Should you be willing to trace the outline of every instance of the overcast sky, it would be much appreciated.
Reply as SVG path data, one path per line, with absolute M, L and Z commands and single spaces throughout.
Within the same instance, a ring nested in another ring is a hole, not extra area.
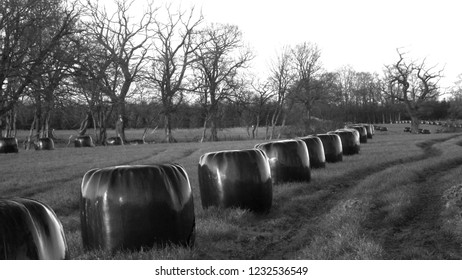
M 462 4 L 455 0 L 422 1 L 398 0 L 316 0 L 225 0 L 182 0 L 183 9 L 192 4 L 201 9 L 206 21 L 237 24 L 244 34 L 244 38 L 252 48 L 256 56 L 254 63 L 257 72 L 263 72 L 271 59 L 275 57 L 276 52 L 284 45 L 293 45 L 306 41 L 316 43 L 322 51 L 321 60 L 326 70 L 333 71 L 345 65 L 351 65 L 355 70 L 381 73 L 384 65 L 395 62 L 398 57 L 395 48 L 401 48 L 408 53 L 408 58 L 420 60 L 426 57 L 429 67 L 438 64 L 440 68 L 444 67 L 445 78 L 440 82 L 446 86 L 452 85 L 458 74 L 462 73 Z

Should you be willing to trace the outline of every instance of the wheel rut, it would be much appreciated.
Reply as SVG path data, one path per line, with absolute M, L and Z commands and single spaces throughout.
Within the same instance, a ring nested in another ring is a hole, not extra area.
M 321 217 L 330 211 L 345 197 L 346 192 L 358 183 L 368 177 L 400 164 L 412 163 L 441 155 L 441 151 L 433 146 L 436 144 L 446 142 L 461 135 L 456 135 L 450 137 L 425 141 L 415 144 L 424 151 L 422 154 L 374 165 L 361 170 L 356 170 L 346 174 L 340 184 L 338 178 L 332 178 L 314 186 L 307 187 L 303 185 L 275 199 L 279 204 L 283 204 L 287 197 L 299 196 L 301 200 L 286 207 L 301 208 L 294 212 L 299 214 L 287 217 L 287 221 L 266 230 L 273 231 L 273 236 L 278 236 L 261 243 L 265 246 L 258 248 L 259 252 L 256 254 L 262 259 L 289 259 L 293 258 L 293 254 L 312 240 L 314 232 L 312 224 L 317 222 L 318 217 Z M 310 199 L 310 196 L 316 196 L 314 201 Z M 306 195 L 306 199 L 302 198 Z

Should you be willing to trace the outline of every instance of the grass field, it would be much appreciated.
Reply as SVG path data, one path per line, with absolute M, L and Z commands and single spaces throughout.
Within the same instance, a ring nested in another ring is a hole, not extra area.
M 404 124 L 388 125 L 389 132 L 379 132 L 366 144 L 361 144 L 361 154 L 345 157 L 343 162 L 328 165 L 325 169 L 312 169 L 312 181 L 308 183 L 288 183 L 273 186 L 273 206 L 269 214 L 260 215 L 239 209 L 202 209 L 198 184 L 197 165 L 200 156 L 206 152 L 222 150 L 250 148 L 263 140 L 224 141 L 215 143 L 199 143 L 153 144 L 112 147 L 78 148 L 59 146 L 53 151 L 21 151 L 17 154 L 0 154 L 0 197 L 22 196 L 38 199 L 50 205 L 63 223 L 72 259 L 462 259 L 462 188 L 456 186 L 462 183 L 462 134 L 446 134 L 413 135 L 403 132 Z M 148 248 L 133 252 L 127 251 L 111 254 L 101 251 L 84 251 L 81 244 L 79 212 L 79 194 L 81 181 L 85 172 L 92 168 L 126 164 L 151 164 L 175 162 L 184 166 L 189 175 L 194 194 L 197 232 L 195 246 L 191 249 L 173 246 L 164 249 Z M 65 138 L 70 132 L 58 132 L 58 136 Z M 434 133 L 435 127 L 429 127 Z

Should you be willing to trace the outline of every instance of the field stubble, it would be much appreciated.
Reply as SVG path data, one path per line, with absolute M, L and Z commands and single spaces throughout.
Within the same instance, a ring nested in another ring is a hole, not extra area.
M 197 164 L 200 155 L 212 151 L 251 148 L 262 140 L 207 143 L 156 144 L 118 147 L 73 148 L 58 148 L 53 151 L 22 151 L 15 155 L 1 155 L 0 167 L 1 171 L 0 193 L 2 197 L 22 196 L 42 200 L 53 208 L 63 223 L 72 258 L 79 259 L 462 259 L 461 211 L 454 202 L 449 210 L 447 199 L 443 196 L 453 185 L 461 184 L 462 158 L 461 136 L 457 134 L 412 135 L 403 133 L 400 125 L 389 126 L 389 132 L 379 132 L 366 144 L 361 144 L 361 154 L 345 157 L 343 162 L 328 165 L 325 169 L 312 169 L 312 180 L 308 183 L 288 183 L 273 186 L 273 207 L 269 214 L 261 215 L 240 209 L 202 209 L 198 184 Z M 182 164 L 189 174 L 195 200 L 196 224 L 197 235 L 194 249 L 189 249 L 173 246 L 165 248 L 147 248 L 134 252 L 124 251 L 111 254 L 101 251 L 84 251 L 81 244 L 78 200 L 81 180 L 85 172 L 93 168 L 129 164 L 152 164 L 165 162 L 176 162 Z

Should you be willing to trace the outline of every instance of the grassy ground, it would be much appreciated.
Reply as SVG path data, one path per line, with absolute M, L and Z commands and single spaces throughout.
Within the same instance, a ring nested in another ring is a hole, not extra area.
M 312 181 L 308 183 L 288 183 L 274 186 L 273 207 L 269 214 L 259 215 L 240 209 L 202 209 L 198 187 L 197 168 L 198 159 L 203 154 L 210 151 L 250 148 L 262 140 L 256 140 L 210 143 L 199 143 L 155 144 L 117 147 L 73 148 L 59 147 L 53 151 L 21 151 L 17 154 L 0 154 L 0 197 L 20 196 L 38 199 L 50 205 L 55 211 L 63 223 L 72 259 L 79 259 L 462 259 L 462 238 L 460 234 L 462 227 L 462 187 L 456 187 L 462 183 L 462 134 L 450 134 L 412 135 L 402 132 L 405 125 L 388 125 L 389 132 L 377 132 L 373 139 L 362 145 L 360 155 L 344 157 L 343 162 L 328 165 L 325 169 L 312 171 Z M 195 203 L 197 237 L 194 249 L 171 247 L 163 249 L 148 248 L 135 252 L 119 252 L 112 254 L 100 251 L 84 251 L 81 244 L 78 197 L 81 180 L 85 172 L 91 168 L 125 164 L 145 164 L 175 162 L 182 164 L 188 172 L 193 190 Z M 69 132 L 58 132 L 64 137 Z M 231 139 L 235 135 L 228 130 Z M 430 126 L 432 132 L 437 128 Z

